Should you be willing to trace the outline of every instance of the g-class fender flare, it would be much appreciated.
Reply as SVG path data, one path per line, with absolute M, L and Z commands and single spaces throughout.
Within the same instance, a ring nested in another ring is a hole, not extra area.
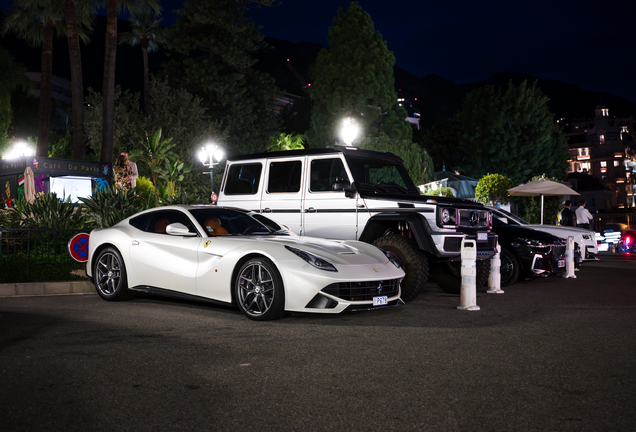
M 407 224 L 409 230 L 412 234 L 412 238 L 416 243 L 419 249 L 434 255 L 440 255 L 432 239 L 432 231 L 426 218 L 419 212 L 387 212 L 379 213 L 371 217 L 367 222 L 359 238 L 360 241 L 371 243 L 378 238 L 383 236 L 388 229 L 392 229 L 396 233 L 400 232 L 397 228 L 399 222 L 403 222 Z

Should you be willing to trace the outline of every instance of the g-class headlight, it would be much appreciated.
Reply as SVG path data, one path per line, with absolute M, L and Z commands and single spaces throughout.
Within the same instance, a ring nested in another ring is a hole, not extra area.
M 457 224 L 457 210 L 453 208 L 442 208 L 441 210 L 440 219 L 443 226 L 450 226 L 455 227 Z
M 324 259 L 312 253 L 295 248 L 288 246 L 284 247 L 305 261 L 309 264 L 318 269 L 333 272 L 337 272 L 335 266 Z

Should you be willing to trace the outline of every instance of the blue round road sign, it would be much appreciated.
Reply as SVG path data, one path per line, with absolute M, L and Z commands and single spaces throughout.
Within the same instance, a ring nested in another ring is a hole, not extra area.
M 74 260 L 84 263 L 88 260 L 88 252 L 89 234 L 84 233 L 80 233 L 76 235 L 69 241 L 68 246 L 69 253 Z

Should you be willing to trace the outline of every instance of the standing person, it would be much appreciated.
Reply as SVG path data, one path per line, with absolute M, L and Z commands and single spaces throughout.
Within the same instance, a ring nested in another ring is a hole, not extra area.
M 129 166 L 127 163 L 127 158 L 124 152 L 117 159 L 116 163 L 113 167 L 114 178 L 115 182 L 115 187 L 122 190 L 126 191 L 130 190 L 131 186 L 131 171 Z
M 130 178 L 131 186 L 132 188 L 136 187 L 136 180 L 138 177 L 138 171 L 136 163 L 129 160 L 128 155 L 125 151 L 120 154 L 125 156 L 126 164 L 128 165 L 130 172 Z
M 564 207 L 561 212 L 560 215 L 561 215 L 560 220 L 560 225 L 565 226 L 574 226 L 574 221 L 573 214 L 570 208 L 571 208 L 571 201 L 567 199 L 564 203 Z
M 577 221 L 577 226 L 582 227 L 580 228 L 590 229 L 590 221 L 593 221 L 593 217 L 589 211 L 585 208 L 586 202 L 583 198 L 579 202 L 579 206 L 576 210 L 575 213 Z

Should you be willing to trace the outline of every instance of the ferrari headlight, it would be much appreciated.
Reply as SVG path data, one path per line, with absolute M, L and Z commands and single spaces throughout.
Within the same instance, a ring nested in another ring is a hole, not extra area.
M 400 258 L 395 254 L 391 252 L 384 250 L 385 249 L 380 249 L 385 255 L 391 263 L 395 265 L 398 268 L 402 268 L 402 263 Z
M 314 267 L 323 270 L 333 272 L 337 272 L 335 266 L 324 259 L 312 253 L 295 248 L 289 246 L 285 246 L 286 250 L 287 249 Z

